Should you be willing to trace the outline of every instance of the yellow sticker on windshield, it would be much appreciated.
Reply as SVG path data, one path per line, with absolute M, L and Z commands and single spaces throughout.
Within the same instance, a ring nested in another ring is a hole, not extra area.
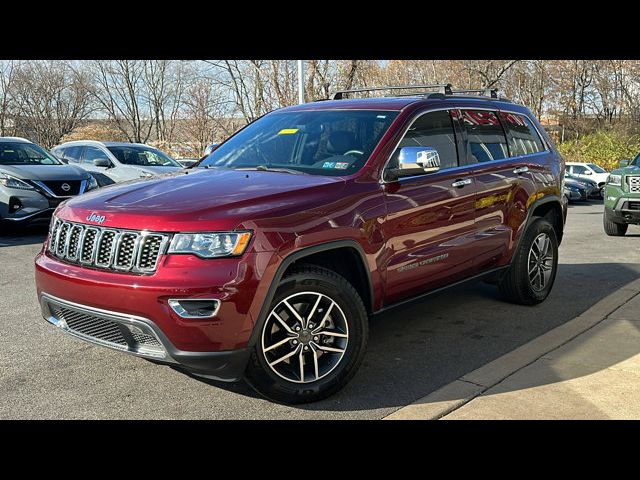
M 278 135 L 293 134 L 297 133 L 299 129 L 295 128 L 291 128 L 287 129 L 283 129 L 278 132 Z

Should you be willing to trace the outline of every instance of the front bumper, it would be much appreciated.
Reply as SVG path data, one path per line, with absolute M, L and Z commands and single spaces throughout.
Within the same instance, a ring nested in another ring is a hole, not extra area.
M 611 220 L 617 223 L 640 224 L 640 198 L 636 197 L 619 197 L 615 203 L 613 208 L 608 208 L 605 204 L 605 209 L 607 210 L 607 214 Z
M 194 373 L 225 381 L 239 380 L 242 376 L 251 351 L 247 348 L 221 352 L 190 352 L 177 349 L 157 326 L 148 319 L 69 302 L 42 292 L 40 301 L 43 317 L 50 323 L 67 333 L 88 342 L 145 358 L 175 365 Z
M 43 250 L 36 258 L 36 283 L 44 317 L 54 325 L 58 323 L 47 304 L 52 300 L 73 309 L 78 314 L 95 316 L 112 322 L 123 337 L 119 346 L 84 337 L 59 325 L 69 333 L 83 339 L 135 355 L 181 366 L 194 373 L 222 380 L 240 379 L 250 353 L 249 340 L 266 291 L 258 288 L 272 252 L 250 253 L 238 258 L 206 260 L 190 255 L 165 255 L 160 258 L 157 271 L 150 275 L 144 275 L 95 269 L 64 262 L 48 254 Z M 169 306 L 168 299 L 217 299 L 221 303 L 214 316 L 206 318 L 182 318 Z M 142 333 L 155 337 L 161 350 L 138 349 L 135 342 L 126 342 L 128 325 L 141 326 Z

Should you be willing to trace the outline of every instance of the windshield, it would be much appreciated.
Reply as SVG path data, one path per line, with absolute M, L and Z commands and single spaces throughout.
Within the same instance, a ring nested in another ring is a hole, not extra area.
M 276 170 L 319 175 L 342 176 L 356 173 L 366 162 L 384 133 L 399 112 L 363 110 L 314 110 L 306 111 L 272 113 L 252 123 L 225 142 L 202 161 L 197 167 L 211 167 L 235 169 L 248 168 L 274 169 Z
M 61 165 L 62 163 L 52 155 L 39 146 L 30 143 L 16 142 L 0 142 L 0 165 Z
M 108 150 L 123 164 L 147 167 L 182 167 L 179 163 L 164 153 L 156 149 L 150 147 L 131 145 L 132 146 L 107 146 Z
M 595 164 L 590 163 L 588 164 L 587 164 L 591 169 L 597 173 L 606 173 L 606 170 L 605 170 L 601 167 Z
M 630 164 L 630 165 L 639 166 L 640 166 L 640 154 L 638 154 Z

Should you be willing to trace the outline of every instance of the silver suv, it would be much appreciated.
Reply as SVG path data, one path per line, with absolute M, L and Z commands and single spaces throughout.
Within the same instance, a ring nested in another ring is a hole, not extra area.
M 52 152 L 59 158 L 68 163 L 75 164 L 84 169 L 91 172 L 96 178 L 100 186 L 114 183 L 155 176 L 176 171 L 183 168 L 178 162 L 159 150 L 144 144 L 120 142 L 104 142 L 85 140 L 67 142 L 53 148 Z
M 75 166 L 66 165 L 38 145 L 20 137 L 0 137 L 0 222 L 17 224 L 36 223 L 40 221 L 48 221 L 54 209 L 64 200 L 97 187 L 97 182 L 89 173 Z

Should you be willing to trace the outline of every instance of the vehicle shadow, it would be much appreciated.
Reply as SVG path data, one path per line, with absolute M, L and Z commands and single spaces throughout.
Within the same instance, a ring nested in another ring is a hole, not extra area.
M 362 366 L 354 378 L 342 391 L 323 401 L 295 407 L 303 410 L 344 411 L 367 410 L 404 406 L 478 368 L 577 316 L 605 297 L 638 277 L 640 273 L 640 264 L 595 263 L 591 264 L 561 264 L 553 291 L 544 303 L 531 307 L 509 304 L 503 300 L 495 287 L 482 282 L 464 284 L 372 318 L 369 347 Z M 260 397 L 246 384 L 230 384 L 193 377 L 211 385 L 251 397 Z M 617 358 L 611 358 L 611 364 L 616 363 L 640 352 L 640 343 L 631 351 L 627 348 L 616 351 Z M 564 381 L 566 376 L 547 376 L 546 381 Z M 592 367 L 585 365 L 580 375 L 592 374 Z
M 48 231 L 48 225 L 44 224 L 27 226 L 17 226 L 2 224 L 0 226 L 0 248 L 5 247 L 27 245 L 40 244 L 44 242 Z

